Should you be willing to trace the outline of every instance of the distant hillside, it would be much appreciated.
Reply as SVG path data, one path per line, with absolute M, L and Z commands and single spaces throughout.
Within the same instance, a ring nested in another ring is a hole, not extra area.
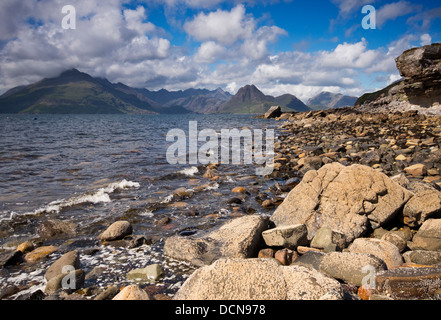
M 308 107 L 314 110 L 330 109 L 339 108 L 350 106 L 353 107 L 358 98 L 356 97 L 348 96 L 324 91 L 310 99 L 307 103 Z
M 287 94 L 279 97 L 275 97 L 263 94 L 255 85 L 248 85 L 239 89 L 239 91 L 227 102 L 221 105 L 217 110 L 218 113 L 255 114 L 261 114 L 266 112 L 271 106 L 280 105 L 283 112 L 294 112 L 309 111 L 310 109 L 302 102 L 294 96 Z
M 21 113 L 44 114 L 152 114 L 176 112 L 179 113 L 187 113 L 190 111 L 180 108 L 177 110 L 170 110 L 163 107 L 144 97 L 134 89 L 121 84 L 112 84 L 107 79 L 94 78 L 75 69 L 71 69 L 62 73 L 57 77 L 48 79 L 44 79 L 36 83 L 11 89 L 0 97 L 0 113 Z
M 231 98 L 231 94 L 222 90 L 223 89 L 219 88 L 212 91 L 205 89 L 190 89 L 183 91 L 168 91 L 164 89 L 157 91 L 150 91 L 145 89 L 141 92 L 151 100 L 162 104 L 166 107 L 171 108 L 184 108 L 192 112 L 206 114 L 215 113 L 218 107 L 227 101 Z

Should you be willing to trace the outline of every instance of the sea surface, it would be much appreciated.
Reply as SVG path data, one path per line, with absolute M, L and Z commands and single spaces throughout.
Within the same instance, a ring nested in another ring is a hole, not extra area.
M 271 214 L 267 210 L 263 211 L 250 193 L 241 196 L 244 203 L 232 204 L 229 200 L 238 196 L 230 192 L 234 187 L 243 186 L 256 192 L 270 188 L 274 181 L 255 176 L 256 165 L 220 165 L 218 171 L 221 178 L 214 180 L 203 177 L 207 166 L 198 164 L 169 164 L 166 157 L 167 151 L 173 142 L 166 142 L 166 135 L 172 129 L 180 129 L 187 133 L 188 139 L 189 121 L 197 121 L 199 130 L 212 129 L 220 133 L 222 129 L 275 129 L 277 134 L 277 122 L 259 118 L 248 115 L 6 115 L 0 116 L 0 250 L 12 249 L 25 240 L 38 241 L 41 225 L 46 220 L 55 219 L 71 222 L 75 227 L 75 233 L 46 240 L 43 245 L 52 244 L 67 249 L 89 250 L 97 247 L 94 254 L 81 254 L 81 266 L 87 272 L 97 275 L 88 277 L 86 285 L 105 288 L 111 285 L 127 284 L 125 274 L 132 269 L 141 268 L 153 263 L 160 263 L 164 270 L 164 277 L 154 284 L 163 288 L 164 293 L 172 295 L 193 270 L 191 265 L 163 257 L 162 250 L 164 238 L 176 234 L 189 234 L 217 226 L 240 214 Z M 135 235 L 143 235 L 154 240 L 152 244 L 133 249 L 103 245 L 95 240 L 96 236 L 112 223 L 118 220 L 129 220 L 133 225 Z M 54 253 L 51 258 L 35 265 L 22 265 L 0 274 L 0 284 L 28 286 L 30 291 L 45 288 L 44 271 L 62 253 Z M 170 218 L 167 224 L 157 222 L 165 217 Z M 178 195 L 174 191 L 184 187 Z

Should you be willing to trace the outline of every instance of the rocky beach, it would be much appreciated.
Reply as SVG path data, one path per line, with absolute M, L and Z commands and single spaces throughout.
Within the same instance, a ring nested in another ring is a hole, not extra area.
M 441 116 L 439 108 L 441 45 L 433 45 L 411 50 L 397 59 L 397 66 L 405 79 L 386 90 L 361 98 L 356 106 L 332 110 L 294 113 L 269 113 L 267 118 L 276 118 L 280 133 L 275 146 L 274 172 L 265 178 L 249 176 L 238 179 L 241 183 L 230 188 L 231 193 L 215 195 L 224 198 L 232 212 L 215 225 L 206 222 L 201 228 L 168 235 L 162 238 L 149 238 L 137 232 L 137 224 L 129 217 L 108 223 L 107 229 L 93 231 L 88 241 L 72 249 L 68 240 L 61 246 L 51 245 L 51 239 L 75 233 L 75 227 L 65 221 L 54 219 L 40 224 L 38 241 L 25 241 L 14 248 L 0 252 L 0 273 L 16 278 L 36 271 L 34 266 L 38 262 L 42 281 L 20 285 L 0 285 L 0 299 L 39 300 L 170 300 L 374 300 L 441 299 Z M 135 259 L 142 261 L 143 254 L 157 243 L 162 243 L 156 260 L 130 267 L 118 276 L 130 280 L 127 286 L 114 285 L 104 288 L 87 284 L 88 279 L 108 276 L 101 264 Z M 190 191 L 185 188 L 175 190 L 171 204 L 178 208 L 198 190 L 207 190 L 211 184 L 229 180 L 221 164 L 199 167 L 199 174 L 192 178 L 195 187 Z M 182 275 L 181 284 L 172 290 L 162 284 L 163 279 Z M 174 223 L 166 217 L 155 222 L 165 230 Z M 181 275 L 170 275 L 169 265 L 180 265 Z M 92 264 L 104 252 L 112 259 Z M 211 213 L 213 219 L 218 219 L 222 214 Z

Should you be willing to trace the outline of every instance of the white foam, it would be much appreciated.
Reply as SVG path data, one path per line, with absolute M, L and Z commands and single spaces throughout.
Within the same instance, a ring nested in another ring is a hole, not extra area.
M 130 188 L 140 188 L 140 183 L 124 180 L 120 182 L 112 183 L 105 187 L 99 189 L 95 192 L 74 197 L 67 199 L 57 200 L 50 203 L 46 206 L 36 210 L 33 214 L 36 215 L 44 213 L 58 213 L 65 208 L 77 205 L 88 203 L 96 204 L 101 203 L 106 203 L 111 202 L 110 194 L 116 192 L 114 191 Z
M 178 172 L 178 173 L 188 176 L 193 176 L 199 172 L 198 168 L 193 166 L 193 167 L 182 170 Z

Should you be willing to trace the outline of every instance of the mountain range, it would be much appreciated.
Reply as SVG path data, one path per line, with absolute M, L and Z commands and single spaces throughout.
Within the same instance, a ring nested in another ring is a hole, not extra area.
M 313 110 L 332 109 L 336 108 L 340 108 L 349 106 L 353 107 L 359 97 L 348 96 L 341 94 L 337 94 L 329 92 L 324 91 L 315 96 L 308 100 L 307 104 L 309 108 Z
M 39 114 L 43 113 L 62 114 L 82 113 L 87 114 L 168 114 L 195 113 L 209 114 L 218 113 L 253 114 L 263 114 L 272 106 L 276 105 L 281 106 L 283 112 L 305 112 L 324 104 L 326 108 L 333 108 L 346 103 L 346 96 L 327 93 L 314 99 L 310 100 L 312 108 L 306 105 L 291 93 L 276 97 L 263 94 L 255 85 L 248 85 L 240 88 L 234 96 L 220 88 L 215 90 L 201 89 L 190 89 L 183 91 L 170 91 L 163 89 L 154 92 L 144 88 L 133 88 L 122 83 L 111 83 L 106 79 L 93 77 L 74 68 L 61 73 L 58 77 L 45 79 L 29 85 L 13 88 L 0 96 L 0 113 L 26 113 Z

